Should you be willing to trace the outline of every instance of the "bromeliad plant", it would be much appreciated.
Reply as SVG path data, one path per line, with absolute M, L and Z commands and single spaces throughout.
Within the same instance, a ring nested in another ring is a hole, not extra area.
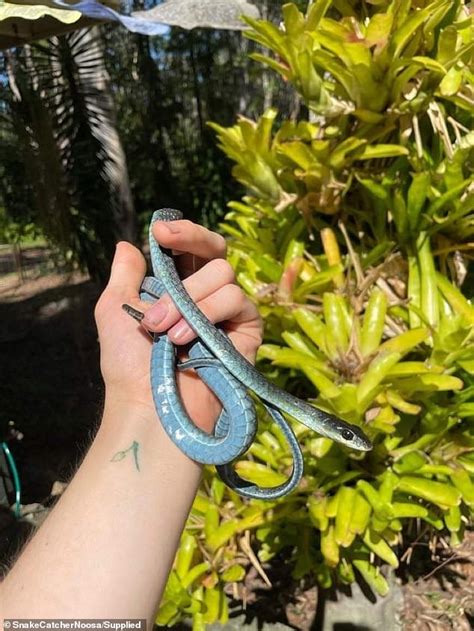
M 305 476 L 297 492 L 276 502 L 243 501 L 209 472 L 195 502 L 158 617 L 159 624 L 172 624 L 182 616 L 193 614 L 195 630 L 227 617 L 226 591 L 235 595 L 250 563 L 266 581 L 265 564 L 281 553 L 292 556 L 292 576 L 315 578 L 323 587 L 363 579 L 376 593 L 388 593 L 384 565 L 396 568 L 407 529 L 414 526 L 459 544 L 474 507 L 474 402 L 474 308 L 460 290 L 473 231 L 473 134 L 469 132 L 469 116 L 474 102 L 471 75 L 472 27 L 464 2 L 412 0 L 314 0 L 304 15 L 292 4 L 284 6 L 281 26 L 249 19 L 249 36 L 270 51 L 253 56 L 294 85 L 309 113 L 309 120 L 278 120 L 275 110 L 266 111 L 256 123 L 243 117 L 230 129 L 213 124 L 223 151 L 235 162 L 233 174 L 249 191 L 242 201 L 232 201 L 223 228 L 229 236 L 230 258 L 242 286 L 257 303 L 265 323 L 265 342 L 259 350 L 260 368 L 277 384 L 364 429 L 375 445 L 368 454 L 351 451 L 298 425 L 294 426 L 305 455 Z M 280 429 L 262 415 L 261 429 L 247 459 L 235 465 L 240 475 L 263 485 L 279 484 L 287 475 L 292 461 Z

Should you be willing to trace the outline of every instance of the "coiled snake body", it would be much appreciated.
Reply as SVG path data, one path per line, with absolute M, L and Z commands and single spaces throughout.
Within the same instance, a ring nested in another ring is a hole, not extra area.
M 152 226 L 155 221 L 172 221 L 182 218 L 182 212 L 171 209 L 161 209 L 154 213 L 150 226 L 150 252 L 154 277 L 145 277 L 141 290 L 142 300 L 154 301 L 166 292 L 198 338 L 189 348 L 189 360 L 180 364 L 176 363 L 175 348 L 166 333 L 154 335 L 151 363 L 151 383 L 155 405 L 163 427 L 173 442 L 192 459 L 203 464 L 215 464 L 223 481 L 241 495 L 263 499 L 275 499 L 292 491 L 301 479 L 303 471 L 303 457 L 295 435 L 281 413 L 285 412 L 312 430 L 347 446 L 363 451 L 371 449 L 371 444 L 360 429 L 314 407 L 279 388 L 264 378 L 249 361 L 238 352 L 224 332 L 209 321 L 187 293 L 179 277 L 170 252 L 159 246 L 152 234 Z M 256 433 L 257 423 L 254 405 L 247 391 L 252 391 L 261 399 L 270 415 L 280 428 L 288 442 L 293 454 L 293 470 L 291 476 L 280 486 L 262 488 L 239 477 L 231 467 L 232 461 L 245 453 L 253 441 Z M 212 435 L 200 430 L 188 416 L 180 400 L 175 375 L 176 369 L 183 370 L 196 369 L 199 376 L 211 389 L 221 401 L 223 408 Z

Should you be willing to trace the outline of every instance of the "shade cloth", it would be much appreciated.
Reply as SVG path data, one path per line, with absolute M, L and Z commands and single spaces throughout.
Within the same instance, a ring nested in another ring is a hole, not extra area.
M 242 30 L 246 26 L 239 18 L 243 14 L 258 18 L 259 13 L 257 7 L 246 0 L 168 0 L 149 10 L 136 12 L 131 15 L 125 15 L 119 12 L 121 5 L 120 0 L 81 0 L 77 3 L 70 0 L 11 0 L 7 2 L 0 0 L 0 49 L 3 49 L 107 21 L 119 23 L 130 31 L 147 35 L 161 35 L 167 33 L 170 26 L 177 26 L 187 29 L 202 27 L 219 29 Z

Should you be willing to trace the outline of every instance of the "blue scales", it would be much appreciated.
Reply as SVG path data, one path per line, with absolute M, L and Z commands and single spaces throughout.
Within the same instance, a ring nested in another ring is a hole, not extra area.
M 172 209 L 161 209 L 154 213 L 150 226 L 150 252 L 154 277 L 145 277 L 141 289 L 140 299 L 153 302 L 167 292 L 178 310 L 197 335 L 197 339 L 189 345 L 189 359 L 181 363 L 177 362 L 175 347 L 166 333 L 154 334 L 151 362 L 151 384 L 155 406 L 161 422 L 170 439 L 190 458 L 203 464 L 215 465 L 222 480 L 231 488 L 242 496 L 261 499 L 276 499 L 293 491 L 302 479 L 304 462 L 300 447 L 291 427 L 282 415 L 282 411 L 319 433 L 352 448 L 365 451 L 371 449 L 371 444 L 360 429 L 293 396 L 266 380 L 247 359 L 236 350 L 225 333 L 208 320 L 188 295 L 178 275 L 171 252 L 159 246 L 151 233 L 154 221 L 171 221 L 182 219 L 182 212 Z M 293 471 L 284 483 L 275 487 L 261 487 L 243 479 L 233 470 L 232 463 L 247 451 L 255 438 L 257 427 L 256 411 L 248 391 L 253 391 L 260 399 L 275 423 L 279 426 L 289 445 L 293 458 Z M 193 369 L 219 399 L 223 409 L 216 423 L 214 433 L 208 434 L 194 425 L 181 402 L 176 381 L 176 371 Z

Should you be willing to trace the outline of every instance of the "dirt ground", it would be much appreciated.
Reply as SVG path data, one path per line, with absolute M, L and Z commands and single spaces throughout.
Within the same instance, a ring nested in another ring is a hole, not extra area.
M 100 414 L 103 390 L 99 367 L 98 343 L 93 318 L 93 310 L 99 291 L 86 277 L 76 274 L 67 276 L 56 274 L 29 278 L 20 284 L 16 275 L 0 276 L 0 401 L 0 439 L 7 437 L 12 424 L 22 436 L 21 440 L 11 440 L 9 444 L 21 475 L 23 504 L 46 501 L 56 480 L 69 480 L 91 439 Z
M 76 273 L 68 276 L 52 273 L 44 276 L 30 277 L 21 284 L 14 274 L 0 277 L 0 401 L 0 440 L 5 440 L 12 420 L 23 439 L 9 442 L 21 475 L 23 504 L 40 504 L 34 520 L 39 522 L 44 515 L 43 506 L 49 507 L 54 501 L 50 491 L 56 481 L 68 482 L 92 438 L 101 412 L 103 386 L 99 370 L 99 358 L 93 311 L 100 290 L 84 276 Z M 463 631 L 474 627 L 474 532 L 468 532 L 463 545 L 454 550 L 440 545 L 434 558 L 423 542 L 413 547 L 409 565 L 404 565 L 398 580 L 403 583 L 404 607 L 401 613 L 403 631 Z M 296 629 L 323 629 L 316 616 L 317 600 L 315 586 L 295 585 L 284 562 L 280 567 L 268 568 L 275 588 L 269 590 L 255 572 L 250 571 L 246 581 L 247 619 L 262 622 L 282 622 Z M 0 513 L 0 569 L 5 566 L 31 528 L 28 521 L 18 522 L 5 507 Z

